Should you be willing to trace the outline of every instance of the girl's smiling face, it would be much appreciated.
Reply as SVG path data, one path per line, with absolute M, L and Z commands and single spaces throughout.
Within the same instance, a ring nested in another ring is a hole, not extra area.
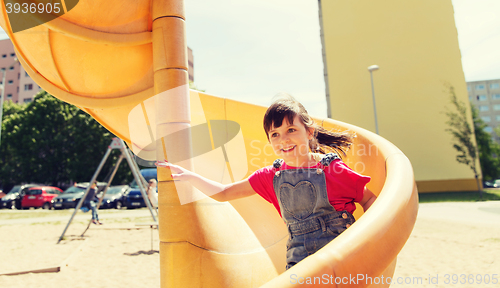
M 309 140 L 313 138 L 314 128 L 307 129 L 300 120 L 298 114 L 293 118 L 293 123 L 289 123 L 287 118 L 285 117 L 280 127 L 276 127 L 272 126 L 272 128 L 268 133 L 270 144 L 272 145 L 273 149 L 277 156 L 283 158 L 288 166 L 299 167 L 310 166 L 314 161 L 312 156 L 309 152 Z

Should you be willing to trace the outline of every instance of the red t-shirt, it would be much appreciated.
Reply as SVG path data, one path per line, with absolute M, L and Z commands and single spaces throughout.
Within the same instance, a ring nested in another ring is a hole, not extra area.
M 335 160 L 324 170 L 325 174 L 327 193 L 330 204 L 334 207 L 336 211 L 341 211 L 346 210 L 352 214 L 356 208 L 354 202 L 360 202 L 363 197 L 365 185 L 372 179 L 368 176 L 361 175 L 355 172 L 339 159 Z M 273 205 L 281 215 L 279 204 L 273 186 L 273 179 L 275 172 L 272 165 L 260 169 L 256 171 L 250 176 L 248 180 L 255 192 Z M 296 169 L 296 167 L 289 166 L 284 162 L 279 170 Z M 317 168 L 319 164 L 307 168 Z

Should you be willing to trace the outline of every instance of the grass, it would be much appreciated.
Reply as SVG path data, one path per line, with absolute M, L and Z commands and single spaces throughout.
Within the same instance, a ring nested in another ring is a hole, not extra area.
M 423 193 L 419 194 L 419 203 L 444 202 L 475 202 L 480 201 L 480 195 L 478 191 L 469 191 L 467 192 L 450 192 L 428 193 Z M 500 201 L 500 189 L 485 189 L 482 194 L 482 201 Z

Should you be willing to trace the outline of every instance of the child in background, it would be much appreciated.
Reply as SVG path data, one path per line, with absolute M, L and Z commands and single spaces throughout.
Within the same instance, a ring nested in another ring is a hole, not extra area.
M 103 223 L 99 221 L 99 218 L 97 210 L 97 204 L 99 200 L 97 197 L 97 192 L 98 190 L 96 182 L 92 183 L 89 191 L 85 199 L 84 200 L 83 205 L 92 211 L 92 223 L 98 225 L 102 225 Z
M 150 179 L 148 183 L 147 194 L 151 204 L 153 207 L 153 208 L 157 209 L 158 205 L 158 199 L 156 190 L 157 184 L 157 183 L 156 179 Z
M 287 270 L 303 259 L 320 249 L 353 224 L 355 220 L 352 214 L 355 209 L 355 201 L 366 211 L 376 199 L 375 195 L 365 187 L 371 178 L 359 174 L 350 169 L 341 159 L 339 154 L 344 155 L 352 143 L 352 135 L 345 133 L 334 133 L 316 125 L 302 105 L 291 96 L 286 96 L 276 100 L 267 110 L 264 117 L 264 129 L 275 154 L 281 157 L 270 166 L 264 167 L 256 171 L 246 179 L 235 183 L 224 185 L 205 178 L 181 167 L 164 161 L 157 162 L 157 167 L 170 167 L 173 180 L 188 181 L 195 187 L 217 201 L 227 201 L 257 194 L 274 205 L 287 225 L 289 234 L 286 257 Z

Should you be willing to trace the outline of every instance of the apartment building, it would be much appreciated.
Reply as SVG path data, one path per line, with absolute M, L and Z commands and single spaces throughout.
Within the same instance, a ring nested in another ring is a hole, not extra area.
M 452 139 L 450 134 L 445 132 L 447 119 L 443 112 L 444 107 L 449 104 L 449 98 L 442 83 L 448 83 L 455 88 L 458 99 L 469 107 L 453 9 L 452 1 L 421 0 L 417 1 L 383 0 L 384 5 L 380 5 L 380 1 L 365 0 L 347 1 L 331 1 L 319 0 L 322 42 L 324 51 L 325 81 L 330 108 L 328 116 L 376 132 L 375 117 L 380 135 L 395 144 L 411 160 L 419 193 L 458 191 L 472 191 L 477 188 L 475 176 L 468 167 L 456 161 L 456 151 L 450 143 Z M 375 63 L 381 69 L 373 73 L 373 91 L 370 73 L 367 68 Z M 424 149 L 429 146 L 429 139 L 432 139 L 432 149 Z M 374 104 L 372 90 L 376 99 Z
M 475 106 L 479 113 L 479 117 L 489 126 L 484 129 L 488 132 L 492 134 L 492 138 L 498 142 L 500 142 L 500 136 L 494 131 L 496 127 L 500 126 L 500 78 L 495 80 L 487 80 L 467 82 L 467 87 L 470 103 Z
M 8 39 L 0 40 L 0 69 L 2 73 L 0 83 L 5 88 L 4 101 L 12 101 L 15 103 L 24 103 L 31 102 L 40 89 L 40 87 L 29 76 L 17 59 L 12 42 Z M 2 82 L 5 77 L 5 83 Z
M 189 81 L 194 82 L 194 63 L 193 52 L 191 48 L 187 47 L 188 51 L 188 71 Z

